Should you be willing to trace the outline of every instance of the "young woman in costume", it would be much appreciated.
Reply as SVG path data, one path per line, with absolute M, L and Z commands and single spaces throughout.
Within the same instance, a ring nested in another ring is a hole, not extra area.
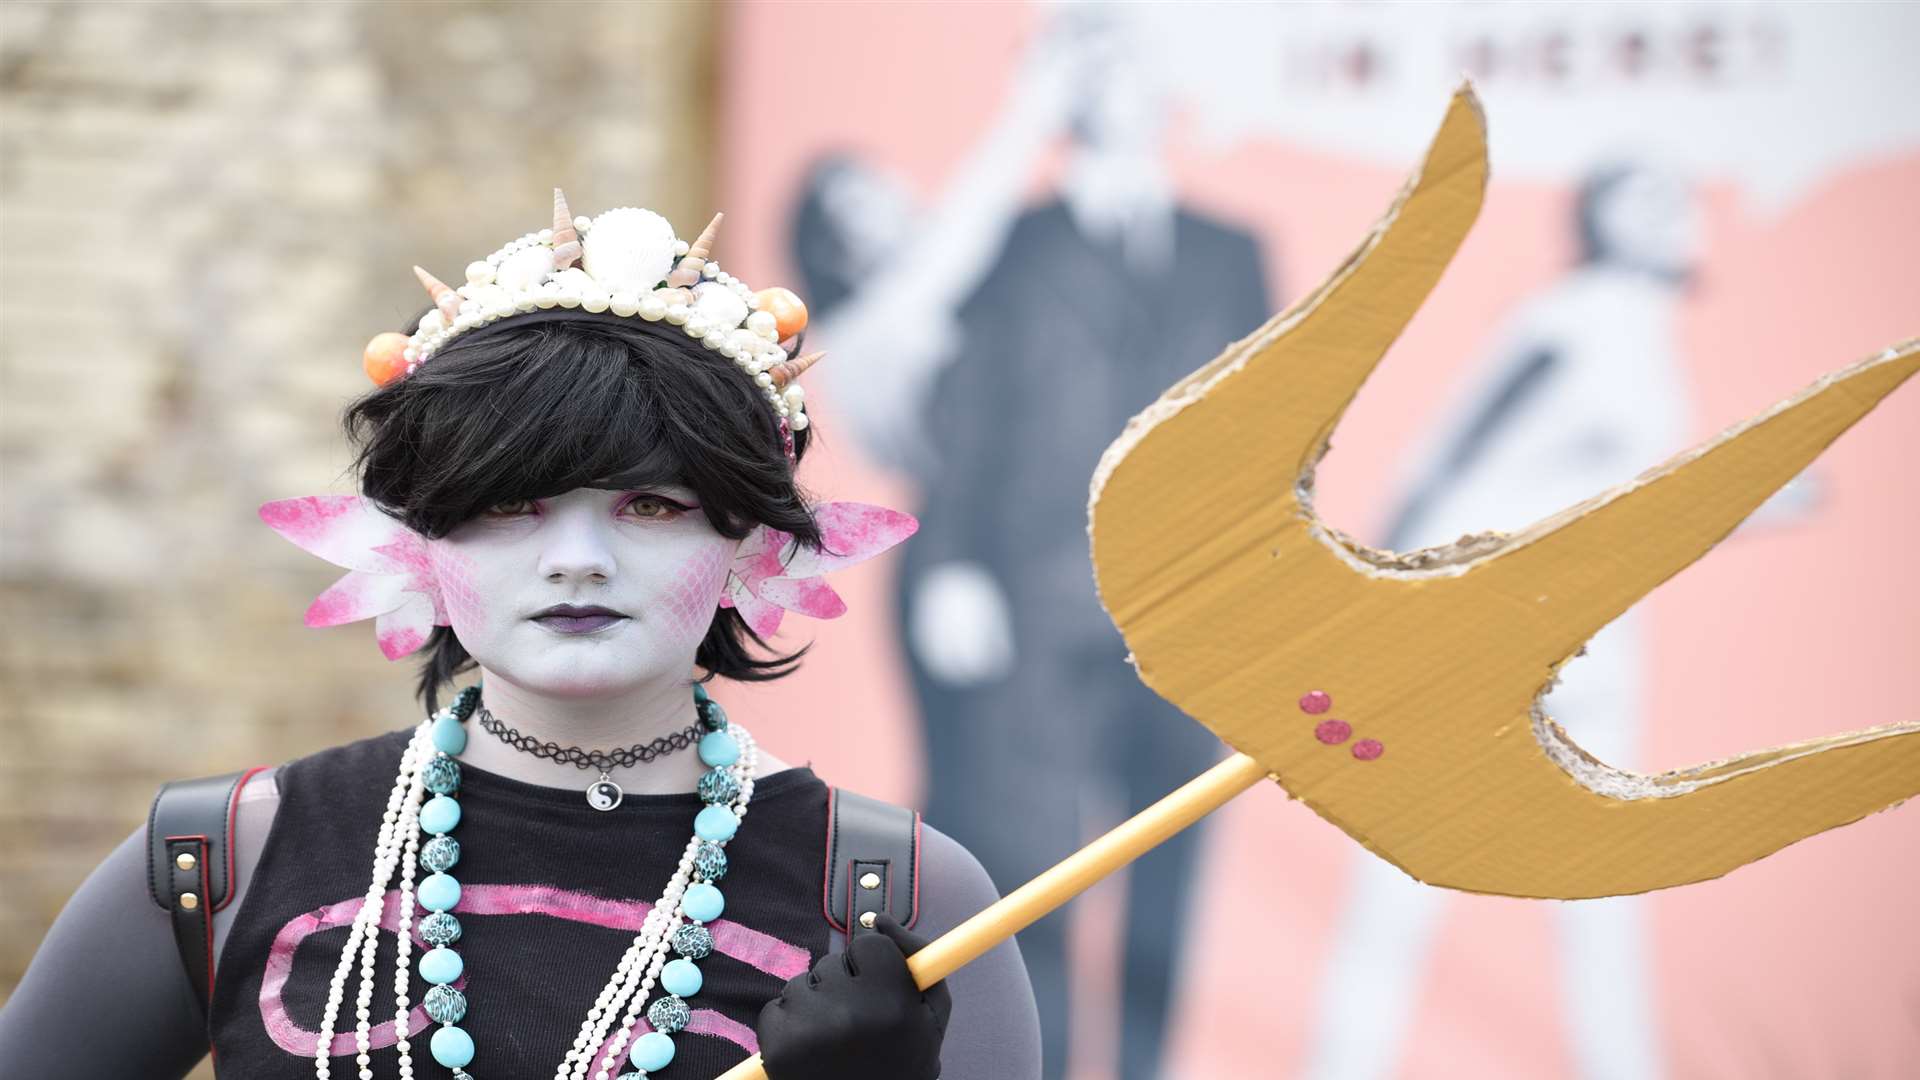
M 805 309 L 784 289 L 754 293 L 710 258 L 718 220 L 689 245 L 659 215 L 630 207 L 575 219 L 557 190 L 554 224 L 471 264 L 459 290 L 419 272 L 434 302 L 412 333 L 377 336 L 365 361 L 379 388 L 348 409 L 362 495 L 270 502 L 261 517 L 291 541 L 352 571 L 313 603 L 309 626 L 375 618 L 378 643 L 391 659 L 422 651 L 423 722 L 238 777 L 217 790 L 218 826 L 178 835 L 165 819 L 132 835 L 90 876 L 58 919 L 0 1018 L 0 1061 L 21 1075 L 181 1076 L 211 1050 L 219 1073 L 243 1077 L 711 1078 L 758 1050 L 772 1079 L 1015 1080 L 1039 1075 L 1032 991 L 1011 941 L 928 992 L 914 987 L 904 956 L 996 899 L 993 885 L 966 850 L 911 817 L 896 858 L 837 866 L 838 820 L 899 818 L 763 751 L 722 705 L 724 681 L 777 679 L 800 660 L 764 651 L 785 610 L 829 618 L 845 609 L 821 575 L 889 548 L 913 531 L 912 518 L 874 506 L 806 502 L 793 476 L 811 435 L 798 376 L 818 357 L 795 355 Z M 176 926 L 206 928 L 204 961 L 176 943 Z

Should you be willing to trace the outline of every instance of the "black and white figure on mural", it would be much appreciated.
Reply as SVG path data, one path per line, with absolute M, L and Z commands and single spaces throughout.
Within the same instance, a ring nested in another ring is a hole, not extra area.
M 1579 191 L 1575 219 L 1582 256 L 1571 272 L 1521 305 L 1424 448 L 1411 456 L 1413 481 L 1392 515 L 1383 546 L 1405 552 L 1489 529 L 1514 531 L 1655 465 L 1682 447 L 1692 433 L 1692 410 L 1677 326 L 1702 248 L 1702 222 L 1688 183 L 1651 166 L 1619 166 L 1592 172 Z M 1448 893 L 1413 880 L 1382 859 L 1358 858 L 1319 994 L 1304 1076 L 1317 1080 L 1367 1080 L 1396 1074 Z M 1556 907 L 1563 1011 L 1579 1075 L 1593 1080 L 1655 1080 L 1664 1074 L 1644 902 L 1636 896 L 1566 903 Z M 1636 608 L 1601 630 L 1544 701 L 1544 709 L 1595 757 L 1625 769 L 1639 765 L 1648 703 L 1644 615 Z M 1811 493 L 1803 476 L 1748 521 L 1777 521 L 1804 513 Z
M 1270 314 L 1271 296 L 1259 246 L 1248 232 L 1181 207 L 1161 157 L 1167 104 L 1148 66 L 1099 31 L 1043 39 L 1003 115 L 940 198 L 916 216 L 900 210 L 899 188 L 843 159 L 821 166 L 797 216 L 797 256 L 817 305 L 819 342 L 837 357 L 833 401 L 881 462 L 909 470 L 922 485 L 923 527 L 902 566 L 900 616 L 924 727 L 929 774 L 928 820 L 966 842 L 1004 889 L 1021 884 L 1076 849 L 1101 822 L 1082 822 L 1083 800 L 1113 815 L 1132 815 L 1205 768 L 1218 755 L 1218 741 L 1149 691 L 1126 664 L 1126 650 L 1093 591 L 1084 505 L 1097 458 L 1133 414 Z M 1140 859 L 1127 878 L 1119 1073 L 1127 1079 L 1157 1077 L 1202 836 L 1192 829 Z M 1058 912 L 1019 935 L 1041 1008 L 1046 1076 L 1067 1073 L 1069 1000 L 1066 915 Z M 953 306 L 922 311 L 928 342 L 853 335 L 858 310 L 898 290 L 938 295 Z M 1036 207 L 1017 207 L 1031 163 L 1063 129 L 1072 147 L 1059 193 Z M 850 246 L 881 255 L 831 308 L 832 280 Z M 920 423 L 901 427 L 897 395 L 913 394 Z M 1064 69 L 1077 76 L 1062 100 L 1059 80 L 1034 75 Z M 1038 119 L 1056 107 L 1058 123 L 1049 131 Z M 887 221 L 911 224 L 877 239 Z M 1081 50 L 1079 62 L 1048 53 Z

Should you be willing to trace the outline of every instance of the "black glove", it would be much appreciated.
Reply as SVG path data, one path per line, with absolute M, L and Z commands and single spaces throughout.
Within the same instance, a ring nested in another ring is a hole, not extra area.
M 883 914 L 874 925 L 878 933 L 859 935 L 844 952 L 823 958 L 811 971 L 789 981 L 781 993 L 763 1008 L 756 1029 L 768 1080 L 936 1080 L 940 1072 L 940 1052 L 951 1009 L 951 996 L 943 981 L 923 992 L 916 986 L 905 959 L 928 943 L 927 939 L 911 933 Z

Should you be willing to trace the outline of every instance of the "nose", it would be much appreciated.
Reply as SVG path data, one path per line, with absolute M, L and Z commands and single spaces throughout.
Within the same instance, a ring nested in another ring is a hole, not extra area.
M 539 572 L 551 583 L 560 584 L 576 581 L 603 583 L 610 579 L 616 569 L 615 557 L 607 535 L 591 509 L 584 507 L 557 508 L 542 520 L 543 543 L 540 552 Z

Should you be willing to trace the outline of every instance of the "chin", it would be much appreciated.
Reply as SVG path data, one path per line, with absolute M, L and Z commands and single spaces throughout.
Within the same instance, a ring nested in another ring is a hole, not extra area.
M 527 692 L 555 699 L 586 700 L 619 696 L 649 683 L 692 672 L 691 658 L 677 665 L 663 665 L 658 657 L 628 654 L 620 655 L 598 655 L 585 662 L 508 665 L 506 670 L 492 668 Z
M 664 673 L 651 664 L 637 661 L 625 663 L 596 664 L 545 671 L 526 688 L 557 698 L 578 699 L 615 696 L 660 678 Z
M 573 700 L 588 700 L 607 697 L 613 697 L 632 689 L 636 685 L 631 673 L 622 673 L 618 676 L 566 675 L 522 682 L 523 689 L 549 698 Z

